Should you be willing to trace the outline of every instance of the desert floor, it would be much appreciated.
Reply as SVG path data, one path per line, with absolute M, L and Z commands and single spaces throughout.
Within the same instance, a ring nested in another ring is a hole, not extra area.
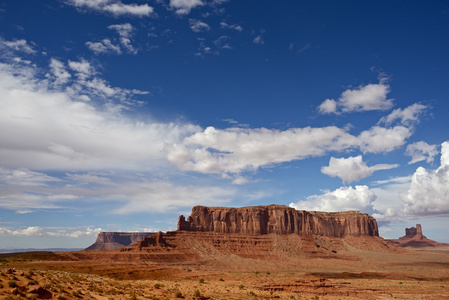
M 449 299 L 449 251 L 403 251 L 396 253 L 384 253 L 369 251 L 360 251 L 338 258 L 305 258 L 262 260 L 244 258 L 237 256 L 225 256 L 199 262 L 179 263 L 156 263 L 148 261 L 130 262 L 117 262 L 99 259 L 78 261 L 64 260 L 56 254 L 48 253 L 6 254 L 0 255 L 0 299 L 180 299 L 355 299 Z

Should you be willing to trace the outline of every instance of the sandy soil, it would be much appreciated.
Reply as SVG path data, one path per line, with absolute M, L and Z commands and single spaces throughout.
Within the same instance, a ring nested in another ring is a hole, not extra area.
M 72 256 L 46 253 L 0 255 L 0 299 L 202 299 L 449 299 L 449 251 L 400 251 L 395 253 L 355 250 L 337 257 L 321 258 L 287 258 L 268 260 L 260 260 L 231 255 L 212 258 L 208 260 L 169 264 L 146 261 L 130 262 L 116 262 L 104 260 L 67 260 Z

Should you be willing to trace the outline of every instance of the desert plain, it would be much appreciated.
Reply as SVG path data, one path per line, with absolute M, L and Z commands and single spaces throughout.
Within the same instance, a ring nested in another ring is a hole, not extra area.
M 414 251 L 402 249 L 387 252 L 355 249 L 343 251 L 334 256 L 318 256 L 264 259 L 247 258 L 236 255 L 217 256 L 194 261 L 178 263 L 155 262 L 142 260 L 136 261 L 111 261 L 100 253 L 91 253 L 89 257 L 79 258 L 79 253 L 61 253 L 43 252 L 8 254 L 1 255 L 0 299 L 213 299 L 449 299 L 449 250 L 426 250 Z
M 449 299 L 449 245 L 436 243 L 423 236 L 421 227 L 406 229 L 406 236 L 397 241 L 388 241 L 379 236 L 376 220 L 369 215 L 356 212 L 327 213 L 299 211 L 283 206 L 271 205 L 265 206 L 238 208 L 222 208 L 194 207 L 188 219 L 180 216 L 177 231 L 154 233 L 128 245 L 118 245 L 126 239 L 126 234 L 108 233 L 99 234 L 95 243 L 86 250 L 70 252 L 33 252 L 0 254 L 0 299 L 206 299 Z M 410 242 L 415 248 L 402 247 Z

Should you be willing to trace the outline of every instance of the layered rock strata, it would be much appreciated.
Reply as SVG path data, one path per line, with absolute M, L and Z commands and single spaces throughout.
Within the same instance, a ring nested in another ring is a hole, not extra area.
M 146 238 L 154 233 L 149 232 L 100 232 L 97 237 L 96 242 L 84 250 L 116 250 L 128 246 Z
M 299 210 L 285 206 L 279 205 L 270 205 L 266 206 L 259 206 L 236 208 L 213 207 L 197 206 L 193 207 L 191 215 L 186 220 L 184 216 L 180 216 L 178 220 L 178 231 L 210 232 L 223 233 L 278 234 L 284 235 L 288 234 L 311 235 L 334 237 L 340 238 L 347 236 L 378 236 L 378 229 L 376 220 L 371 216 L 355 211 L 328 213 L 330 212 L 314 212 Z

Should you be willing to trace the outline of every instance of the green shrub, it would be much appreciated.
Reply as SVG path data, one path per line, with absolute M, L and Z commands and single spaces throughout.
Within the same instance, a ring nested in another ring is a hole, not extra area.
M 243 289 L 244 287 L 245 286 L 241 284 L 240 286 L 239 284 L 239 289 Z
M 199 290 L 195 290 L 194 293 L 194 297 L 201 297 L 201 294 Z
M 161 284 L 157 283 L 155 285 L 154 283 L 154 288 L 157 289 L 159 289 L 161 286 Z
M 224 281 L 224 279 L 222 278 L 220 278 L 219 281 Z
M 203 284 L 205 281 L 202 277 L 199 281 L 200 284 Z
M 11 280 L 8 282 L 8 286 L 12 288 L 18 287 L 17 281 L 15 280 Z

